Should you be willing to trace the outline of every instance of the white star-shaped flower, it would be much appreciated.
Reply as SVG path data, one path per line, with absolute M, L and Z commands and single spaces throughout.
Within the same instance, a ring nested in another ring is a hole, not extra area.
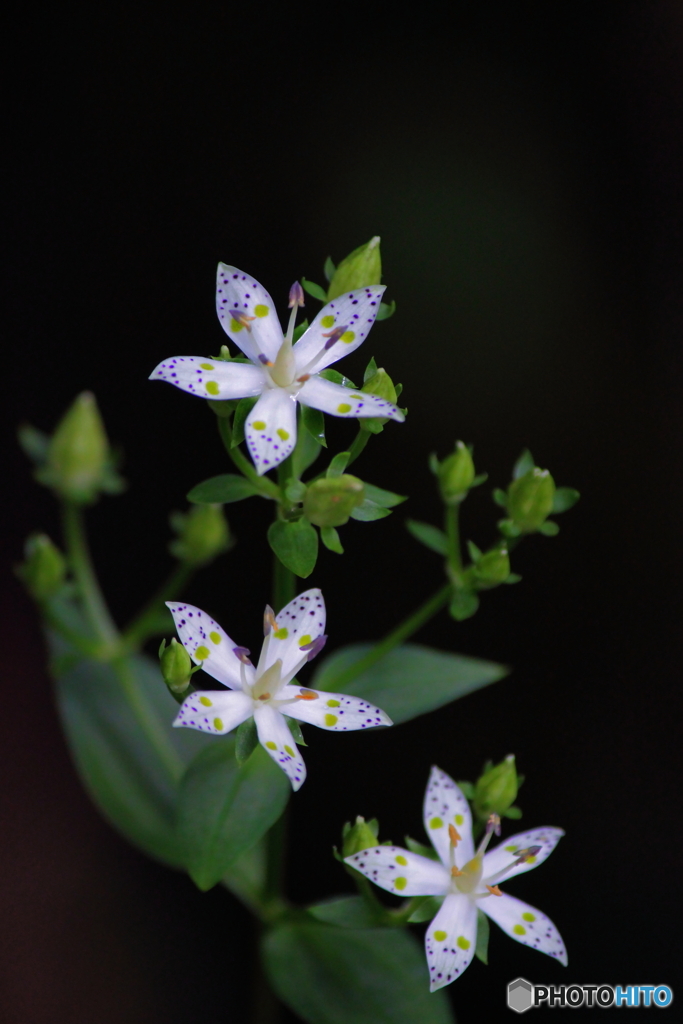
M 165 380 L 187 392 L 207 399 L 222 400 L 259 397 L 247 418 L 245 430 L 248 447 L 258 473 L 262 474 L 274 468 L 293 451 L 297 434 L 296 409 L 297 402 L 336 416 L 348 418 L 381 416 L 403 421 L 404 417 L 398 408 L 381 398 L 339 385 L 320 376 L 321 371 L 362 344 L 375 321 L 384 286 L 368 286 L 340 296 L 322 308 L 308 329 L 294 345 L 292 339 L 297 308 L 303 301 L 303 292 L 298 284 L 293 286 L 290 295 L 291 316 L 287 332 L 284 336 L 270 295 L 257 281 L 235 268 L 220 263 L 218 267 L 216 305 L 221 325 L 227 334 L 250 360 L 252 364 L 214 360 L 207 357 L 182 356 L 163 360 L 149 378 Z
M 489 852 L 485 852 L 493 832 L 499 825 L 498 816 L 492 816 L 483 839 L 476 851 L 473 842 L 471 813 L 466 799 L 459 788 L 447 774 L 434 766 L 427 787 L 423 809 L 425 829 L 440 859 L 440 863 L 396 846 L 378 846 L 347 857 L 346 862 L 385 890 L 403 896 L 445 896 L 443 904 L 427 929 L 425 942 L 431 992 L 453 982 L 469 965 L 476 950 L 477 908 L 491 918 L 513 939 L 549 955 L 567 965 L 567 955 L 563 941 L 553 922 L 538 909 L 499 891 L 498 884 L 537 866 L 546 859 L 564 834 L 562 829 L 550 827 L 534 829 L 511 836 Z
M 195 691 L 184 700 L 174 724 L 218 735 L 229 733 L 250 717 L 254 718 L 260 742 L 271 757 L 286 773 L 295 791 L 299 789 L 306 777 L 306 768 L 291 733 L 285 716 L 335 732 L 363 729 L 393 724 L 388 715 L 370 703 L 353 696 L 316 690 L 291 684 L 297 672 L 323 648 L 326 638 L 324 633 L 326 612 L 320 589 L 311 589 L 295 598 L 276 615 L 267 607 L 264 619 L 264 641 L 258 665 L 254 668 L 246 648 L 237 646 L 218 624 L 199 608 L 185 603 L 168 602 L 181 641 L 196 664 L 229 690 Z

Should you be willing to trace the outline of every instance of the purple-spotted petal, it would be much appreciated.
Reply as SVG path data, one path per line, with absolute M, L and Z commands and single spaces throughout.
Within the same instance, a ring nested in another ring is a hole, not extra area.
M 259 395 L 264 388 L 264 372 L 255 366 L 243 363 L 217 361 L 207 357 L 180 356 L 166 359 L 155 368 L 149 379 L 166 381 L 189 393 L 203 398 L 216 400 L 237 399 Z
M 404 414 L 395 406 L 384 399 L 339 385 L 318 376 L 312 376 L 302 387 L 298 393 L 298 400 L 303 404 L 335 416 L 348 418 L 378 416 L 391 418 L 400 422 L 404 421 Z
M 246 694 L 240 691 L 196 691 L 185 699 L 173 724 L 176 727 L 186 727 L 217 735 L 223 735 L 231 731 L 253 715 L 253 700 Z
M 358 348 L 366 338 L 376 318 L 385 286 L 369 286 L 340 296 L 322 308 L 308 329 L 294 346 L 297 373 L 311 372 L 316 373 Z M 345 328 L 340 337 L 330 347 L 326 348 L 331 339 L 335 337 L 334 332 L 341 327 Z M 309 369 L 310 365 L 315 358 L 315 364 Z
M 296 418 L 296 400 L 287 390 L 278 387 L 266 390 L 251 411 L 246 422 L 245 431 L 248 447 L 257 472 L 261 475 L 281 463 L 292 451 L 296 442 L 297 431 Z
M 255 710 L 254 714 L 259 740 L 266 751 L 280 768 L 287 774 L 293 788 L 296 792 L 306 779 L 306 770 L 304 762 L 300 754 L 283 715 L 271 706 L 267 704 Z
M 386 891 L 405 896 L 442 895 L 449 891 L 450 878 L 446 869 L 438 862 L 395 846 L 376 846 L 345 858 L 345 862 Z
M 425 937 L 425 947 L 430 980 L 430 991 L 434 991 L 454 981 L 469 965 L 475 953 L 477 928 L 477 907 L 466 895 L 452 894 L 447 896 L 440 910 L 428 927 Z
M 539 866 L 548 857 L 564 834 L 563 830 L 555 827 L 536 828 L 509 837 L 485 855 L 483 866 L 483 881 L 488 882 L 490 877 L 494 877 L 496 882 L 501 882 Z M 536 851 L 521 863 L 515 864 L 517 858 L 532 847 Z
M 167 602 L 167 606 L 172 614 L 180 640 L 196 664 L 202 664 L 204 671 L 223 684 L 233 689 L 241 689 L 241 664 L 234 652 L 236 644 L 212 618 L 196 606 L 178 602 Z M 253 682 L 253 668 L 245 666 L 248 681 Z
M 566 966 L 568 961 L 565 945 L 556 926 L 544 913 L 520 900 L 503 893 L 500 897 L 493 896 L 479 901 L 481 909 L 490 918 L 495 921 L 504 932 L 517 941 L 557 959 Z
M 266 290 L 253 278 L 234 267 L 219 263 L 217 273 L 216 296 L 216 309 L 222 327 L 228 335 L 250 359 L 256 362 L 261 353 L 269 360 L 274 362 L 283 339 L 282 331 L 272 299 Z
M 284 708 L 285 713 L 291 717 L 330 731 L 351 731 L 393 725 L 392 721 L 386 713 L 372 704 L 357 697 L 343 694 L 319 691 L 303 687 L 288 685 L 278 693 L 278 699 L 292 699 L 293 703 Z
M 296 670 L 308 653 L 305 648 L 324 633 L 326 620 L 326 609 L 321 591 L 317 588 L 312 588 L 297 596 L 275 615 L 277 629 L 270 628 L 265 640 L 258 666 L 260 675 L 278 659 L 282 661 L 281 678 L 286 682 Z
M 441 859 L 444 864 L 450 865 L 450 850 L 449 825 L 453 825 L 460 836 L 456 852 L 456 863 L 460 865 L 468 862 L 474 855 L 471 814 L 467 800 L 455 783 L 447 774 L 436 767 L 432 767 L 423 805 L 423 817 L 425 830 Z

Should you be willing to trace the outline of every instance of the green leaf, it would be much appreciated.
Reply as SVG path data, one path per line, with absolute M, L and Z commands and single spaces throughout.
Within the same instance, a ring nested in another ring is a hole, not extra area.
M 235 743 L 231 736 L 215 741 L 192 762 L 181 783 L 178 805 L 177 834 L 184 850 L 189 873 L 200 889 L 207 890 L 216 884 L 239 856 L 256 844 L 281 815 L 289 797 L 290 785 L 286 777 L 259 744 L 245 764 L 239 769 L 235 757 Z
M 448 999 L 443 991 L 429 992 L 428 974 L 423 950 L 407 931 L 387 928 L 362 929 L 340 928 L 314 923 L 281 924 L 266 935 L 262 946 L 265 969 L 275 992 L 297 1015 L 313 1024 L 452 1024 Z
M 475 787 L 472 782 L 468 781 L 458 780 L 457 784 L 460 789 L 465 797 L 470 801 L 474 799 L 475 793 Z
M 393 299 L 390 305 L 380 301 L 380 305 L 376 319 L 379 321 L 390 318 L 395 313 L 396 307 L 396 303 Z
M 370 379 L 377 373 L 378 367 L 374 355 L 370 360 L 364 372 L 364 384 Z
M 516 573 L 511 572 L 508 576 L 503 582 L 506 584 L 511 585 L 519 582 L 522 580 L 522 576 Z
M 567 487 L 558 487 L 555 491 L 553 499 L 552 514 L 559 514 L 572 508 L 580 500 L 580 495 L 578 491 L 573 488 Z
M 448 543 L 447 538 L 444 532 L 435 526 L 419 521 L 408 519 L 405 524 L 410 533 L 421 543 L 431 550 L 440 555 L 446 556 L 448 551 Z
M 332 278 L 334 275 L 336 269 L 335 265 L 330 257 L 328 256 L 325 261 L 323 270 L 327 281 L 331 282 Z
M 384 518 L 391 514 L 389 510 L 378 505 L 374 502 L 366 498 L 362 503 L 355 508 L 350 514 L 353 519 L 360 521 L 373 521 Z
M 350 458 L 350 453 L 346 451 L 338 453 L 334 456 L 329 465 L 326 472 L 326 476 L 329 478 L 339 477 L 343 474 L 348 462 Z
M 317 920 L 340 927 L 351 928 L 371 928 L 377 925 L 376 917 L 372 912 L 365 900 L 359 896 L 346 896 L 333 898 L 311 906 L 307 908 L 308 913 Z
M 441 896 L 433 896 L 427 898 L 413 913 L 409 919 L 409 923 L 416 924 L 432 920 L 436 915 L 440 909 L 445 897 Z
M 474 593 L 466 589 L 454 588 L 449 609 L 451 616 L 457 621 L 463 621 L 473 616 L 477 611 L 479 607 L 479 597 Z
M 18 429 L 17 433 L 19 444 L 26 456 L 35 464 L 39 466 L 46 461 L 50 439 L 48 435 L 29 424 L 22 424 Z
M 412 852 L 431 859 L 438 861 L 439 859 L 438 855 L 432 846 L 429 846 L 417 841 L 406 835 L 405 838 L 405 842 L 408 849 Z
M 313 464 L 320 454 L 321 446 L 319 442 L 310 434 L 308 430 L 301 428 L 301 423 L 298 432 L 296 445 L 291 457 L 291 468 L 294 478 L 297 479 Z
M 187 497 L 188 501 L 195 503 L 220 504 L 233 503 L 261 493 L 253 483 L 245 478 L 236 474 L 221 474 L 208 479 L 192 488 Z
M 355 390 L 357 387 L 350 379 L 340 372 L 332 368 L 327 368 L 319 372 L 318 376 L 322 377 L 332 382 L 342 386 L 351 388 Z
M 503 816 L 512 820 L 518 820 L 522 818 L 522 810 L 518 807 L 513 805 L 503 812 Z
M 560 527 L 553 520 L 547 520 L 538 527 L 538 532 L 549 537 L 553 537 L 560 533 Z
M 297 719 L 292 718 L 285 716 L 287 719 L 287 723 L 295 743 L 299 746 L 307 746 L 303 734 L 300 723 Z
M 418 644 L 406 644 L 391 651 L 379 661 L 349 681 L 343 683 L 343 692 L 371 701 L 386 711 L 395 723 L 406 721 L 436 709 L 504 677 L 510 671 L 505 666 L 471 657 L 443 652 Z M 372 650 L 372 644 L 355 644 L 340 648 L 322 661 L 311 685 L 316 689 L 337 691 L 337 677 Z
M 513 480 L 518 479 L 534 468 L 535 464 L 534 458 L 529 450 L 525 448 L 514 465 L 512 474 Z
M 305 497 L 307 489 L 305 484 L 300 481 L 295 479 L 290 481 L 285 488 L 285 498 L 294 505 L 297 504 L 302 503 Z
M 400 495 L 368 483 L 364 482 L 365 497 L 382 508 L 390 508 L 398 505 L 407 500 L 407 496 Z
M 320 530 L 321 539 L 325 547 L 332 552 L 339 554 L 343 554 L 344 550 L 339 537 L 338 531 L 333 527 L 321 527 Z
M 507 495 L 505 491 L 499 488 L 495 488 L 492 493 L 493 498 L 494 502 L 502 508 L 506 510 L 507 508 Z
M 68 742 L 79 774 L 92 799 L 109 822 L 131 842 L 150 856 L 177 867 L 184 866 L 184 857 L 173 828 L 179 780 L 185 767 L 196 753 L 206 747 L 209 737 L 190 729 L 172 729 L 171 725 L 177 713 L 177 704 L 163 683 L 157 662 L 142 656 L 129 657 L 118 663 L 119 676 L 111 664 L 84 660 L 60 641 L 52 641 L 52 667 L 64 666 L 56 675 L 57 702 Z M 146 728 L 140 725 L 134 707 L 144 716 Z
M 301 420 L 305 428 L 314 439 L 323 447 L 327 447 L 327 443 L 325 437 L 324 415 L 321 411 L 301 404 Z
M 467 546 L 468 552 L 471 560 L 476 563 L 482 556 L 482 552 L 474 542 L 468 539 Z
M 301 283 L 303 288 L 308 294 L 322 302 L 327 304 L 327 292 L 319 285 L 302 277 Z
M 479 960 L 488 966 L 488 948 L 490 929 L 488 917 L 479 909 L 477 909 L 477 933 L 475 954 Z
M 375 434 L 378 434 L 382 432 L 385 424 L 381 420 L 380 418 L 374 417 L 365 417 L 358 420 L 359 429 Z
M 303 518 L 291 521 L 276 520 L 270 527 L 268 531 L 268 540 L 271 548 L 286 568 L 303 578 L 307 578 L 315 567 L 318 551 L 318 536 L 316 531 L 307 519 Z
M 258 400 L 257 398 L 243 398 L 238 402 L 233 419 L 231 448 L 237 447 L 245 438 L 245 424 L 248 416 Z
M 235 756 L 238 766 L 241 767 L 245 764 L 259 743 L 258 734 L 254 718 L 250 717 L 237 728 L 235 735 Z

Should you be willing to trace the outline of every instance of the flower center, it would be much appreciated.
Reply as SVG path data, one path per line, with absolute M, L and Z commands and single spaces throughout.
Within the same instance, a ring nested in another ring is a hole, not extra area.
M 282 659 L 277 659 L 261 676 L 257 678 L 251 691 L 251 695 L 254 700 L 258 700 L 264 702 L 270 701 L 277 693 L 281 685 L 281 679 Z

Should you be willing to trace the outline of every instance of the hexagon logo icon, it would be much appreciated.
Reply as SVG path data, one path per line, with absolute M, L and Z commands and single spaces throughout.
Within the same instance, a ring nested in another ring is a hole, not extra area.
M 509 983 L 507 994 L 507 1004 L 509 1008 L 518 1013 L 522 1013 L 529 1009 L 533 1006 L 533 986 L 525 979 L 519 978 Z

